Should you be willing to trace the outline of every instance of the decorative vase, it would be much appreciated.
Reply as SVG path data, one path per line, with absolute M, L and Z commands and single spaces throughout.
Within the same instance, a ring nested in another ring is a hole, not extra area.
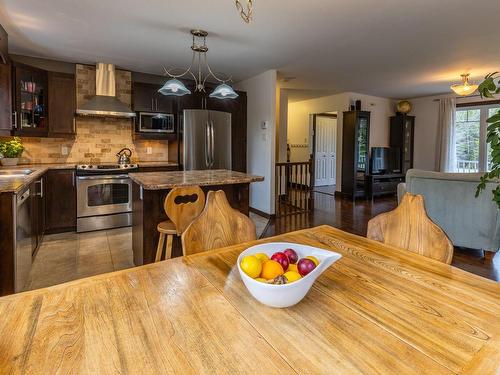
M 15 166 L 18 164 L 19 158 L 4 158 L 6 157 L 2 158 L 1 157 L 0 161 L 3 166 Z

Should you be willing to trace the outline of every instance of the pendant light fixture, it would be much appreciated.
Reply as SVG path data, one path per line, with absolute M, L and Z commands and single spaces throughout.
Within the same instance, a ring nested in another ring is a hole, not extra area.
M 207 57 L 208 47 L 206 43 L 207 32 L 202 30 L 191 30 L 192 38 L 192 60 L 190 66 L 180 74 L 174 74 L 174 69 L 167 69 L 164 67 L 165 74 L 171 78 L 157 92 L 167 96 L 182 96 L 192 93 L 178 78 L 185 76 L 190 74 L 194 80 L 195 84 L 195 92 L 205 92 L 205 85 L 208 79 L 211 77 L 220 83 L 210 95 L 210 97 L 220 99 L 233 99 L 239 96 L 228 83 L 231 81 L 231 77 L 220 77 L 214 73 L 208 62 Z M 193 68 L 197 63 L 197 69 Z
M 475 84 L 471 84 L 469 81 L 469 75 L 471 74 L 463 74 L 461 75 L 462 79 L 462 83 L 460 84 L 453 84 L 450 88 L 458 95 L 462 96 L 466 96 L 470 95 L 476 91 L 478 87 L 479 86 Z

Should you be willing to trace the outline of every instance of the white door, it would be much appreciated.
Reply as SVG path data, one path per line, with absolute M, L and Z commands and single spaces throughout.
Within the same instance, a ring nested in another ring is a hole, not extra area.
M 336 142 L 337 120 L 336 118 L 321 116 L 316 116 L 316 122 L 315 143 L 316 147 L 315 154 L 315 186 L 335 185 L 336 153 Z

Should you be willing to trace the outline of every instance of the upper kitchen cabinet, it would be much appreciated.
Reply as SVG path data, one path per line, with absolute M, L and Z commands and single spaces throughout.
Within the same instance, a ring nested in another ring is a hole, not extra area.
M 50 137 L 73 137 L 76 131 L 75 126 L 76 97 L 75 74 L 50 72 L 48 74 L 48 117 L 49 121 L 48 132 Z
M 47 99 L 48 76 L 47 71 L 28 66 L 15 64 L 13 72 L 14 75 L 13 80 L 14 85 L 13 89 L 14 93 L 13 97 L 14 99 L 13 128 L 15 135 L 36 136 L 47 136 L 48 132 Z
M 11 67 L 8 55 L 8 35 L 0 24 L 0 135 L 9 135 L 12 127 L 12 114 L 11 110 L 12 108 L 11 97 L 12 93 L 11 82 L 12 79 L 11 74 Z
M 171 114 L 176 112 L 176 97 L 165 96 L 157 92 L 161 87 L 161 85 L 139 82 L 134 82 L 132 89 L 133 93 L 132 98 L 133 106 L 133 110 L 137 112 L 154 112 L 167 113 Z

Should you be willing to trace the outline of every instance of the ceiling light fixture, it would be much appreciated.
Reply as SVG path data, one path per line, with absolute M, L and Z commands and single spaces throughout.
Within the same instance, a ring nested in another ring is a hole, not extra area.
M 458 95 L 463 96 L 467 96 L 473 93 L 477 90 L 478 86 L 478 85 L 470 83 L 469 78 L 470 74 L 461 74 L 462 79 L 462 83 L 460 84 L 452 84 L 450 88 Z
M 238 95 L 231 86 L 226 83 L 232 81 L 230 76 L 225 79 L 216 75 L 210 66 L 207 59 L 208 46 L 206 44 L 206 39 L 208 32 L 201 30 L 191 30 L 192 38 L 192 60 L 190 66 L 179 74 L 174 74 L 175 69 L 168 69 L 163 67 L 166 75 L 171 78 L 157 92 L 167 96 L 182 96 L 192 93 L 178 78 L 185 76 L 189 74 L 193 77 L 195 84 L 195 88 L 194 92 L 205 92 L 205 85 L 210 76 L 220 83 L 210 95 L 210 97 L 220 99 L 233 99 L 238 97 Z M 192 70 L 197 62 L 197 70 Z M 205 69 L 201 66 L 205 64 Z
M 246 0 L 246 7 L 245 7 L 241 4 L 240 0 L 236 0 L 235 3 L 236 7 L 239 12 L 241 17 L 246 23 L 250 23 L 252 21 L 253 13 L 253 4 L 252 0 Z

